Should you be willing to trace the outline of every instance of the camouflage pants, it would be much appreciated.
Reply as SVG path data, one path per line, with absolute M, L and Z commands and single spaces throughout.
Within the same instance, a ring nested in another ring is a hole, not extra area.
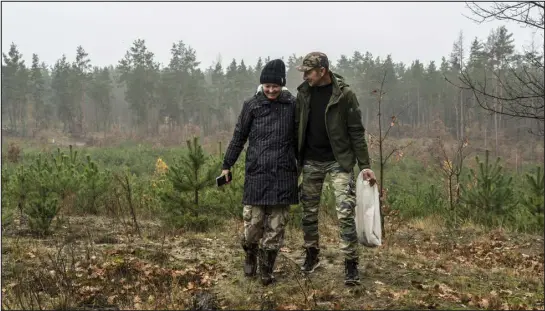
M 243 243 L 247 245 L 261 242 L 261 247 L 266 250 L 278 250 L 283 244 L 286 223 L 289 213 L 289 205 L 260 206 L 250 205 L 245 205 L 243 209 L 244 230 Z
M 306 161 L 302 170 L 303 178 L 301 189 L 301 201 L 303 209 L 302 226 L 304 234 L 304 248 L 313 247 L 319 248 L 318 217 L 318 213 L 324 180 L 327 173 L 331 175 L 336 202 L 336 209 L 340 227 L 340 249 L 346 259 L 357 259 L 357 239 L 355 221 L 355 203 L 356 205 L 354 174 L 345 170 L 335 161 L 328 162 Z

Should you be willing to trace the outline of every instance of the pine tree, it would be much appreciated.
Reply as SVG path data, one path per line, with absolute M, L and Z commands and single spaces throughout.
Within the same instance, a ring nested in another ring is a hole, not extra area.
M 72 130 L 73 130 L 72 134 L 78 137 L 85 134 L 84 105 L 86 96 L 88 92 L 88 85 L 91 79 L 91 67 L 89 56 L 82 46 L 77 46 L 76 59 L 72 64 L 71 87 L 73 91 L 74 100 L 75 116 L 74 122 Z
M 53 101 L 55 102 L 57 115 L 58 119 L 63 123 L 63 131 L 66 132 L 71 133 L 73 130 L 74 119 L 76 115 L 76 109 L 74 105 L 75 101 L 74 92 L 72 88 L 71 81 L 72 69 L 70 65 L 67 61 L 66 56 L 63 54 L 61 58 L 56 62 L 53 69 L 51 86 L 53 91 Z
M 30 228 L 33 232 L 41 236 L 50 234 L 50 227 L 53 220 L 57 215 L 60 209 L 59 200 L 59 193 L 54 185 L 56 181 L 53 177 L 54 167 L 47 159 L 43 159 L 41 156 L 31 165 L 28 175 L 30 181 L 28 197 L 28 201 L 23 210 L 27 216 Z
M 529 190 L 527 194 L 521 200 L 524 206 L 525 206 L 536 216 L 541 216 L 543 219 L 544 209 L 545 179 L 542 168 L 538 166 L 535 170 L 534 174 L 527 173 L 525 176 L 527 186 Z
M 461 185 L 462 191 L 461 202 L 467 204 L 469 208 L 475 212 L 477 218 L 483 219 L 485 215 L 492 215 L 496 218 L 503 219 L 511 208 L 516 205 L 516 202 L 512 185 L 512 178 L 505 175 L 502 168 L 499 156 L 493 164 L 489 162 L 489 152 L 487 149 L 484 161 L 480 161 L 479 156 L 475 157 L 478 165 L 478 169 L 477 173 L 474 169 L 470 169 L 469 179 L 472 186 L 467 186 Z
M 28 83 L 29 73 L 25 65 L 22 54 L 18 50 L 16 45 L 12 43 L 7 55 L 3 52 L 3 60 L 5 64 L 2 69 L 2 116 L 7 115 L 9 119 L 10 126 L 13 131 L 18 132 L 20 126 L 23 136 L 26 134 L 27 109 L 28 97 Z
M 126 84 L 125 100 L 130 104 L 130 108 L 133 112 L 134 120 L 143 132 L 150 133 L 150 128 L 153 128 L 153 132 L 157 135 L 159 122 L 159 108 L 157 97 L 157 90 L 159 70 L 159 64 L 154 61 L 154 53 L 148 50 L 146 45 L 145 40 L 139 39 L 134 41 L 132 46 L 123 59 L 119 61 L 118 69 L 121 73 L 120 77 L 120 81 Z
M 102 127 L 102 131 L 106 131 L 111 120 L 111 116 L 113 96 L 113 88 L 112 81 L 108 67 L 101 68 L 95 67 L 93 71 L 92 78 L 89 88 L 89 96 L 93 103 L 95 110 L 95 126 L 98 132 Z
M 183 155 L 179 163 L 172 165 L 167 173 L 167 176 L 172 183 L 175 190 L 181 193 L 193 192 L 193 202 L 195 206 L 199 206 L 199 192 L 214 185 L 216 176 L 220 168 L 219 162 L 207 166 L 209 158 L 205 153 L 196 136 L 194 137 L 193 141 L 189 140 L 187 142 L 188 152 Z
M 38 129 L 44 128 L 47 121 L 47 115 L 45 103 L 45 82 L 43 77 L 42 70 L 40 67 L 38 55 L 33 53 L 32 58 L 32 62 L 30 78 L 30 91 L 33 104 L 34 108 L 35 128 Z

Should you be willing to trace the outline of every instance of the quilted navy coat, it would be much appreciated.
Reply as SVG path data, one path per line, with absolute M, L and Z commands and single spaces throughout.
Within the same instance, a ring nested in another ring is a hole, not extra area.
M 230 169 L 236 162 L 247 140 L 249 142 L 246 154 L 244 194 L 242 203 L 246 205 L 263 205 L 298 204 L 298 197 L 297 182 L 298 178 L 296 161 L 297 139 L 297 125 L 295 119 L 295 108 L 296 98 L 285 88 L 279 97 L 273 101 L 269 100 L 260 90 L 252 97 L 245 101 L 234 131 L 233 137 L 228 147 L 224 158 L 223 169 Z

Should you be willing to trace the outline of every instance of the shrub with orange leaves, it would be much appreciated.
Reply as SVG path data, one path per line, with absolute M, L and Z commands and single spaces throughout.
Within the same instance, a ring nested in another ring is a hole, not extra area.
M 160 158 L 158 158 L 156 162 L 155 174 L 160 175 L 164 175 L 168 171 L 168 167 L 166 163 Z

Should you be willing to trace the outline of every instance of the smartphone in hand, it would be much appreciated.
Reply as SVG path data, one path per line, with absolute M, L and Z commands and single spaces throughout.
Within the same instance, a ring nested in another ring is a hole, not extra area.
M 220 187 L 232 181 L 232 173 L 230 172 L 226 175 L 220 176 L 216 178 L 216 183 L 217 187 Z M 229 178 L 229 182 L 227 182 L 227 180 L 226 176 L 230 177 Z

